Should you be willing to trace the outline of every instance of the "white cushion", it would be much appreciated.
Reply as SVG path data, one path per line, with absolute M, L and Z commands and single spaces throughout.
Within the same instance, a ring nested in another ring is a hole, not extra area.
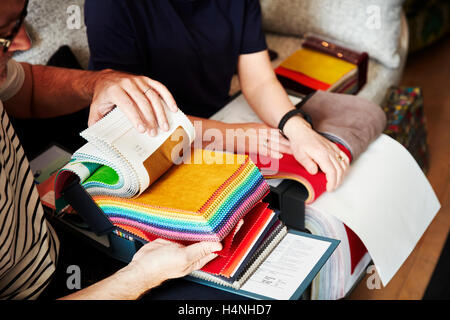
M 263 26 L 266 31 L 301 37 L 307 33 L 311 33 L 338 40 L 359 51 L 366 51 L 373 58 L 390 68 L 397 68 L 401 63 L 398 49 L 399 39 L 401 31 L 401 17 L 403 0 L 278 0 L 260 0 L 263 16 Z
M 89 52 L 86 33 L 86 27 L 84 23 L 84 4 L 85 0 L 30 0 L 26 22 L 26 26 L 33 42 L 32 48 L 28 51 L 15 53 L 14 58 L 18 61 L 25 61 L 34 64 L 46 64 L 52 55 L 63 45 L 68 45 L 72 50 L 83 68 L 87 68 L 89 57 Z M 79 29 L 73 19 L 79 13 L 80 22 Z M 80 11 L 75 13 L 74 9 Z

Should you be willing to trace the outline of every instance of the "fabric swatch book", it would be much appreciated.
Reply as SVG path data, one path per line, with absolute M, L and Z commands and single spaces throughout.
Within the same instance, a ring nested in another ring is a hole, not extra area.
M 315 36 L 307 36 L 303 43 L 301 48 L 295 52 L 281 63 L 275 70 L 280 81 L 286 88 L 301 94 L 306 95 L 316 90 L 320 90 L 341 93 L 356 94 L 366 82 L 368 57 L 367 53 L 360 53 Z
M 160 132 L 156 138 L 137 132 L 120 110 L 116 108 L 96 124 L 80 133 L 89 142 L 74 153 L 70 162 L 59 171 L 55 183 L 56 208 L 60 211 L 67 206 L 64 196 L 64 189 L 72 183 L 80 183 L 95 203 L 116 228 L 144 241 L 149 241 L 155 236 L 171 240 L 188 241 L 222 241 L 235 229 L 238 223 L 270 190 L 258 169 L 249 157 L 198 149 L 191 151 L 190 147 L 194 137 L 194 129 L 188 118 L 180 111 L 176 113 L 167 112 L 170 128 L 170 132 Z
M 223 246 L 217 257 L 195 273 L 188 277 L 207 285 L 225 284 L 226 290 L 239 290 L 246 285 L 280 243 L 290 234 L 279 218 L 279 214 L 261 200 L 269 193 L 269 187 L 259 170 L 249 156 L 217 152 L 190 148 L 194 137 L 194 130 L 189 120 L 181 112 L 167 113 L 172 131 L 161 133 L 155 138 L 137 132 L 117 107 L 96 124 L 80 134 L 89 142 L 73 154 L 71 161 L 59 171 L 55 180 L 55 202 L 58 212 L 75 202 L 67 202 L 70 187 L 74 185 L 85 193 L 97 209 L 89 214 L 104 215 L 117 231 L 143 243 L 163 238 L 185 245 L 200 241 L 220 241 Z M 292 282 L 296 293 L 304 290 L 335 248 L 338 242 L 326 242 L 326 247 L 319 247 L 320 255 L 313 259 L 311 265 L 306 265 L 304 270 L 311 277 Z M 296 267 L 302 268 L 301 261 L 297 261 Z M 290 277 L 295 278 L 296 268 Z M 256 298 L 261 298 L 256 288 Z

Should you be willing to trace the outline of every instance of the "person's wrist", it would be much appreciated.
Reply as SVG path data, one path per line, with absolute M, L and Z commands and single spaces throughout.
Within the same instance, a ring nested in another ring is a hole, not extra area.
M 301 114 L 291 117 L 285 124 L 283 130 L 284 135 L 290 140 L 301 132 L 307 130 L 311 130 L 311 125 L 303 118 Z
M 108 79 L 115 71 L 111 69 L 103 69 L 105 70 L 95 71 L 91 71 L 90 77 L 89 81 L 86 81 L 87 85 L 85 86 L 86 90 L 86 94 L 92 99 L 94 95 Z
M 117 272 L 115 276 L 119 277 L 119 281 L 123 282 L 126 286 L 132 290 L 133 299 L 136 299 L 143 295 L 144 293 L 153 288 L 160 285 L 163 281 L 160 276 L 156 273 L 149 272 L 146 268 L 135 262 L 131 262 L 131 263 Z
M 222 150 L 226 148 L 226 135 L 227 129 L 231 128 L 232 125 L 229 125 L 223 122 L 214 120 L 207 119 L 203 119 L 203 126 L 200 137 L 202 140 L 202 144 L 203 148 L 209 148 L 213 147 L 218 150 Z

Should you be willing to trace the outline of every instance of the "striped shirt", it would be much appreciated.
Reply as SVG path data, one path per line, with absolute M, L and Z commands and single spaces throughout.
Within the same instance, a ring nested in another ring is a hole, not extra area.
M 55 270 L 59 244 L 56 234 L 46 220 L 37 190 L 34 185 L 33 177 L 29 164 L 19 140 L 4 109 L 1 99 L 7 100 L 20 90 L 23 84 L 24 74 L 22 67 L 12 59 L 8 64 L 8 78 L 0 89 L 0 299 L 36 299 L 48 284 Z

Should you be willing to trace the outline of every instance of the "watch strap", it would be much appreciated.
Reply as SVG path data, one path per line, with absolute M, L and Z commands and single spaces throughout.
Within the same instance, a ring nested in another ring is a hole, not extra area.
M 312 97 L 315 92 L 313 92 L 309 94 L 304 98 L 296 105 L 295 106 L 296 109 L 294 109 L 286 113 L 282 118 L 279 123 L 278 128 L 283 137 L 287 138 L 283 131 L 284 127 L 288 120 L 295 116 L 300 114 L 311 126 L 312 127 L 313 126 L 312 121 L 312 119 L 309 114 L 308 114 L 301 109 L 302 106 Z

